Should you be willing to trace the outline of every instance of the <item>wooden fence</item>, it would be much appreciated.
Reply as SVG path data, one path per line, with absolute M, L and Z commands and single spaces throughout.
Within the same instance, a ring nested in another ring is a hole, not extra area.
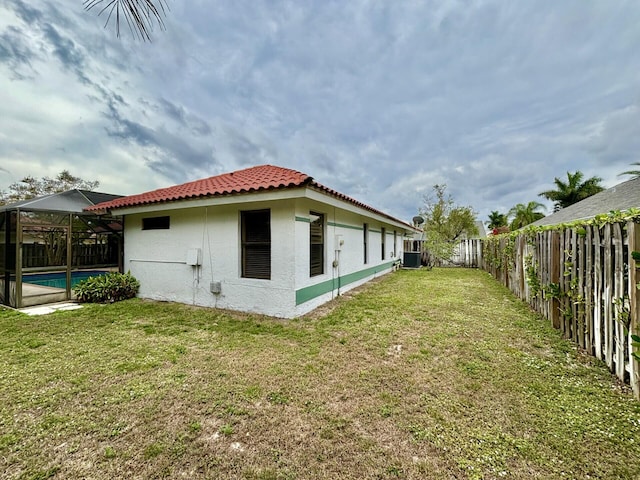
M 478 268 L 482 261 L 482 239 L 466 239 L 460 241 L 454 252 L 454 253 L 449 262 L 454 265 L 474 268 Z
M 425 242 L 418 240 L 404 240 L 404 252 L 411 252 L 420 253 L 421 265 L 441 266 L 445 267 L 450 266 L 458 266 L 474 268 L 480 267 L 482 260 L 482 239 L 466 239 L 458 242 L 453 251 L 453 255 L 447 260 L 436 259 L 431 256 L 425 245 Z
M 640 301 L 638 297 L 639 267 L 631 254 L 640 250 L 640 225 L 632 221 L 617 223 L 608 223 L 601 226 L 592 225 L 522 234 L 516 237 L 500 236 L 483 242 L 481 266 L 552 323 L 552 325 L 590 354 L 604 361 L 612 372 L 623 381 L 631 384 L 635 397 L 640 398 L 639 364 L 632 356 L 631 333 L 640 334 L 638 322 L 640 311 Z

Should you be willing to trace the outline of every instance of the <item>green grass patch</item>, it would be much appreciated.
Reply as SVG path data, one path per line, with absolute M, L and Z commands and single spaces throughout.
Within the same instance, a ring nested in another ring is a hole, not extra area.
M 466 479 L 522 478 L 640 478 L 640 403 L 595 359 L 585 356 L 483 271 L 459 269 L 399 271 L 339 298 L 323 313 L 292 321 L 135 299 L 32 318 L 0 308 L 0 470 L 7 479 L 216 478 L 261 479 L 457 478 Z

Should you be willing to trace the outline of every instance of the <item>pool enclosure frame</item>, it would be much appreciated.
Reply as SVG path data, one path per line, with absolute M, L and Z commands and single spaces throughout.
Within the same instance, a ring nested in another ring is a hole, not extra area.
M 120 196 L 82 190 L 68 191 L 6 205 L 0 207 L 0 303 L 14 308 L 18 308 L 73 299 L 73 272 L 92 271 L 122 271 L 123 247 L 123 219 L 119 217 L 84 212 L 83 208 Z M 59 285 L 49 285 L 45 282 L 28 280 L 56 275 Z

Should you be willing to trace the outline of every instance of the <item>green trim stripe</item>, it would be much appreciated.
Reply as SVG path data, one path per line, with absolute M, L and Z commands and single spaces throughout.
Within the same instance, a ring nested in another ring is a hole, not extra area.
M 391 268 L 396 261 L 391 261 L 359 271 L 303 288 L 296 291 L 296 305 L 302 304 L 331 291 L 347 285 Z
M 361 227 L 355 226 L 333 222 L 327 222 L 328 227 L 329 226 L 338 227 L 344 228 L 357 230 L 361 231 L 364 229 Z
M 361 231 L 364 229 L 361 227 L 344 224 L 329 221 L 328 220 L 327 225 L 333 227 L 337 227 L 357 230 Z M 311 220 L 308 218 L 299 216 L 295 216 L 295 221 L 307 223 L 311 223 Z

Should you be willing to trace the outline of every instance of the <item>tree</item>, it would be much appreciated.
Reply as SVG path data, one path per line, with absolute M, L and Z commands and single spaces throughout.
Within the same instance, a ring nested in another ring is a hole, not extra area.
M 84 9 L 88 11 L 98 7 L 102 7 L 98 13 L 98 16 L 107 11 L 107 18 L 105 24 L 105 29 L 111 19 L 114 19 L 116 31 L 116 36 L 120 38 L 120 24 L 123 18 L 127 24 L 133 36 L 141 39 L 144 41 L 151 40 L 151 33 L 156 23 L 161 30 L 165 30 L 163 18 L 166 14 L 168 7 L 166 0 L 83 0 Z
M 633 179 L 640 178 L 640 170 L 635 169 L 637 170 L 629 170 L 621 173 L 617 176 L 627 175 L 631 175 Z M 637 166 L 640 166 L 640 162 L 634 162 L 630 164 L 632 165 Z
M 62 192 L 73 189 L 93 190 L 99 186 L 99 181 L 88 181 L 72 175 L 68 170 L 62 170 L 55 178 L 45 177 L 38 179 L 30 175 L 25 177 L 20 181 L 9 185 L 9 193 L 0 192 L 0 205 L 28 199 L 49 194 Z
M 506 214 L 499 213 L 498 211 L 492 211 L 488 217 L 489 220 L 487 224 L 489 229 L 496 229 L 500 227 L 505 227 L 508 223 L 508 219 Z
M 575 173 L 567 172 L 567 183 L 556 177 L 554 180 L 557 190 L 550 190 L 542 192 L 538 195 L 554 202 L 554 207 L 555 211 L 573 204 L 604 190 L 604 187 L 601 186 L 602 178 L 595 176 L 583 181 L 584 175 L 581 171 L 576 171 Z
M 452 255 L 463 234 L 476 235 L 478 230 L 475 224 L 476 214 L 470 206 L 460 206 L 455 204 L 451 196 L 446 193 L 446 185 L 433 185 L 434 193 L 424 198 L 425 203 L 419 214 L 425 219 L 423 227 L 425 237 L 425 245 L 428 255 L 427 265 L 432 266 L 437 263 L 448 260 Z
M 520 203 L 511 208 L 507 214 L 508 218 L 512 218 L 510 226 L 511 230 L 516 230 L 545 217 L 544 213 L 540 212 L 539 209 L 544 209 L 544 205 L 538 202 L 532 201 L 527 204 Z

